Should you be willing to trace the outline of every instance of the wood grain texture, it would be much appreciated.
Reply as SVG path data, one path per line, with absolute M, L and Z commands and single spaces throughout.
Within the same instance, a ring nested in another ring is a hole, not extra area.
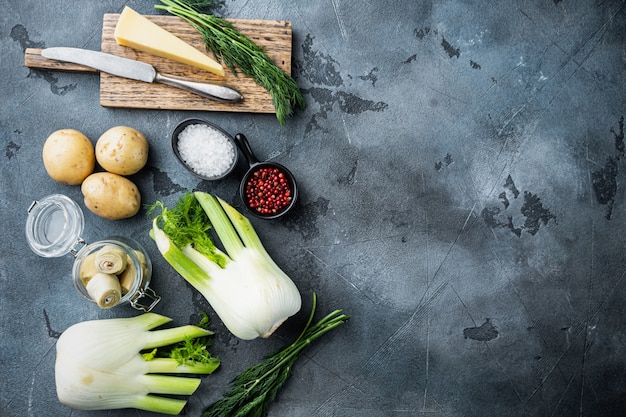
M 182 110 L 269 113 L 275 113 L 271 95 L 250 78 L 238 72 L 236 76 L 226 67 L 226 77 L 221 77 L 194 67 L 118 45 L 113 34 L 120 14 L 104 14 L 101 51 L 151 64 L 160 73 L 186 78 L 197 81 L 229 85 L 243 94 L 244 98 L 242 102 L 231 104 L 211 100 L 177 88 L 157 83 L 146 83 L 127 79 L 100 72 L 100 105 L 107 107 Z M 291 75 L 292 33 L 291 23 L 287 21 L 228 19 L 240 32 L 265 49 L 266 53 L 278 67 Z M 147 18 L 202 51 L 206 51 L 202 37 L 192 26 L 176 16 L 166 16 L 154 15 Z M 50 60 L 41 56 L 41 49 L 29 48 L 25 50 L 25 65 L 30 68 L 83 72 L 99 72 L 91 68 L 80 65 Z
M 234 75 L 227 68 L 225 79 L 203 70 L 118 45 L 114 38 L 114 31 L 120 14 L 105 14 L 103 21 L 102 43 L 101 51 L 149 63 L 159 72 L 200 81 L 228 85 L 243 93 L 244 99 L 241 103 L 229 104 L 215 101 L 172 87 L 160 84 L 149 84 L 122 78 L 102 73 L 100 87 L 100 105 L 107 107 L 113 107 L 244 112 L 275 113 L 271 95 L 263 88 L 259 86 L 250 78 L 242 74 Z M 289 74 L 291 73 L 292 30 L 290 21 L 279 21 L 228 19 L 236 28 L 266 50 L 267 55 L 282 69 Z M 192 26 L 176 16 L 156 16 L 145 16 L 150 20 L 202 51 L 206 50 L 202 37 Z

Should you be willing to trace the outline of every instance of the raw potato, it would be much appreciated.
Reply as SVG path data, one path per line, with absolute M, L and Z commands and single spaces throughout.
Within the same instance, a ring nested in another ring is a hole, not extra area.
M 119 175 L 107 172 L 99 172 L 91 175 L 84 180 L 82 184 L 81 189 L 86 207 L 95 214 L 103 218 L 111 220 L 115 220 L 127 218 L 134 216 L 139 210 L 141 202 L 141 195 L 136 185 L 128 179 Z
M 145 166 L 147 162 L 149 149 L 148 141 L 142 133 L 130 127 L 122 126 L 116 126 L 103 133 L 97 141 L 95 149 L 96 159 L 102 168 L 109 172 L 125 176 L 135 174 Z
M 94 147 L 90 140 L 82 133 L 76 130 L 70 129 L 64 129 L 53 132 L 47 139 L 44 144 L 42 154 L 45 169 L 50 177 L 54 180 L 58 182 L 70 185 L 76 185 L 81 184 L 83 180 L 93 172 L 95 167 L 95 156 Z

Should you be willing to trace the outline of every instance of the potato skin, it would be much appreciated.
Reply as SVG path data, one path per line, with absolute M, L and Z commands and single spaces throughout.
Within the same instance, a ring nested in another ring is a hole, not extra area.
M 54 132 L 47 138 L 43 146 L 42 155 L 44 166 L 49 176 L 54 180 L 61 183 L 69 185 L 76 185 L 81 184 L 84 179 L 94 171 L 95 165 L 95 156 L 94 147 L 90 140 L 81 132 L 73 129 L 62 129 Z
M 84 199 L 85 206 L 95 214 L 103 218 L 111 220 L 117 220 L 131 217 L 138 213 L 141 203 L 141 195 L 136 185 L 130 180 L 120 175 L 107 172 L 98 172 L 92 174 L 85 179 L 82 184 L 81 189 Z
M 134 174 L 141 170 L 147 163 L 149 148 L 148 142 L 144 135 L 136 129 L 125 126 L 116 126 L 103 133 L 97 141 L 95 148 L 96 159 L 102 168 L 109 172 L 125 176 Z

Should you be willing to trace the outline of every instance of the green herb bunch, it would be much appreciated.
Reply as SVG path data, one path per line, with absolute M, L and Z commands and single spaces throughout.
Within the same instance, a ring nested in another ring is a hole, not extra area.
M 213 52 L 218 60 L 225 65 L 236 75 L 236 67 L 244 74 L 252 78 L 256 83 L 264 88 L 271 94 L 278 121 L 282 125 L 286 124 L 286 119 L 293 114 L 294 107 L 305 108 L 305 102 L 301 91 L 294 79 L 273 63 L 262 48 L 246 36 L 240 33 L 231 23 L 224 19 L 203 11 L 205 8 L 215 7 L 216 3 L 210 0 L 161 0 L 161 4 L 155 5 L 156 9 L 164 10 L 187 21 L 202 35 L 207 49 Z
M 350 318 L 339 310 L 333 311 L 314 324 L 312 322 L 316 307 L 316 294 L 313 293 L 313 306 L 305 328 L 294 342 L 269 356 L 259 363 L 248 368 L 233 381 L 231 389 L 219 400 L 212 404 L 203 411 L 200 417 L 263 417 L 267 415 L 268 408 L 290 376 L 292 368 L 302 351 L 314 341 L 326 333 L 338 327 Z

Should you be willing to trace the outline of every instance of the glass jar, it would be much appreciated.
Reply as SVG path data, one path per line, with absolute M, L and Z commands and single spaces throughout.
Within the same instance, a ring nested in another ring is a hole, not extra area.
M 62 194 L 54 194 L 32 203 L 28 210 L 28 216 L 26 224 L 26 236 L 31 249 L 41 257 L 59 257 L 69 253 L 75 257 L 72 272 L 72 277 L 75 288 L 86 299 L 92 302 L 97 303 L 88 293 L 86 286 L 81 278 L 81 271 L 89 258 L 93 261 L 93 255 L 107 245 L 111 245 L 122 250 L 127 256 L 127 267 L 130 278 L 116 305 L 130 304 L 133 308 L 146 312 L 151 311 L 161 299 L 149 286 L 152 274 L 152 266 L 149 256 L 139 243 L 129 238 L 121 237 L 113 237 L 90 244 L 86 243 L 80 236 L 84 227 L 84 216 L 82 210 L 73 200 Z

